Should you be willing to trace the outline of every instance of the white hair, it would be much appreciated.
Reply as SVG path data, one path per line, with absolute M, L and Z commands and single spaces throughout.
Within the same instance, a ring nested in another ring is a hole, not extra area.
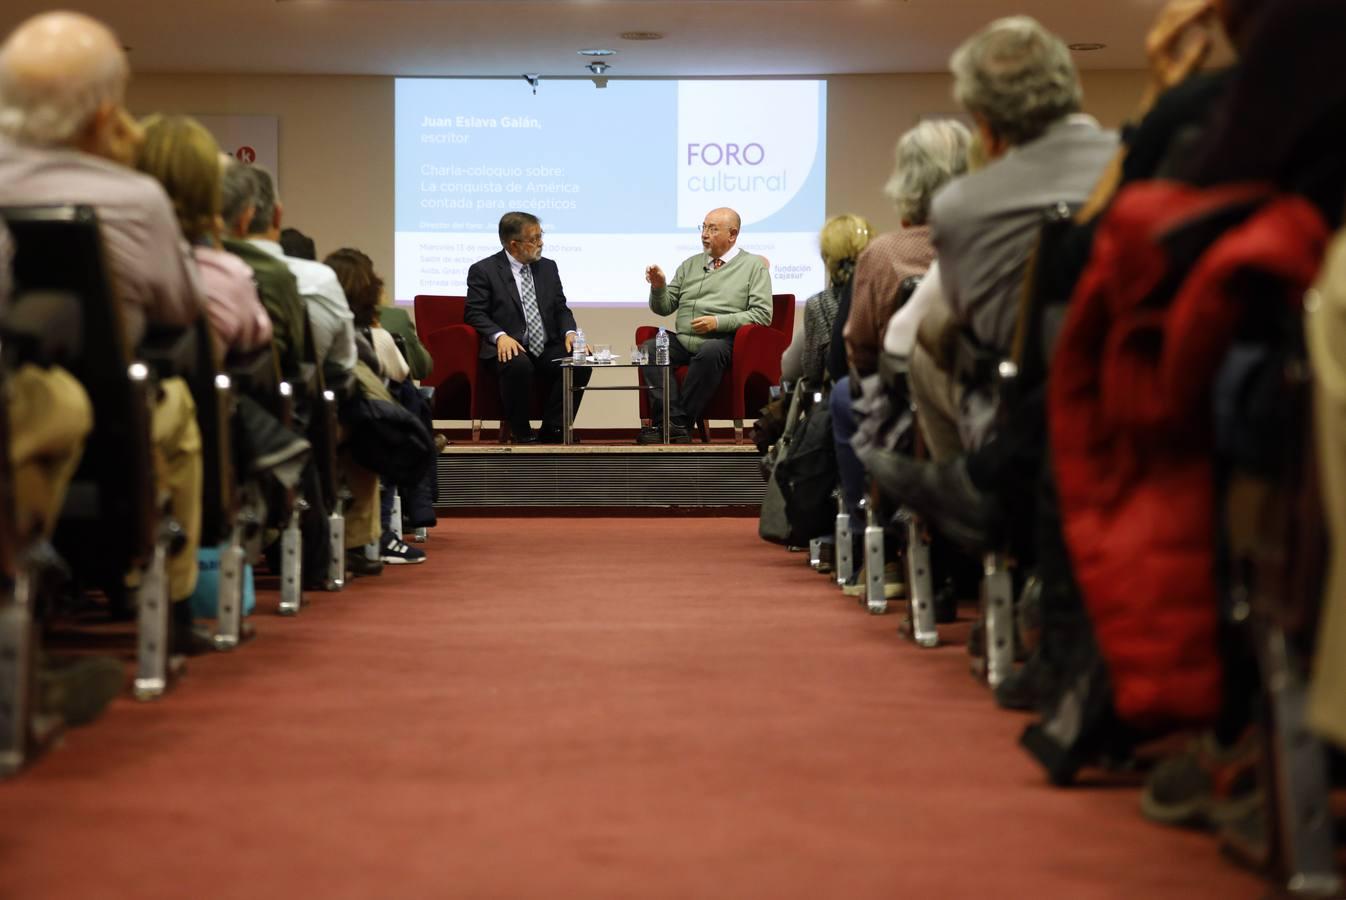
M 62 146 L 72 144 L 104 103 L 120 105 L 123 101 L 130 70 L 122 53 L 86 54 L 79 60 L 75 71 L 61 70 L 60 66 L 35 66 L 28 60 L 15 59 L 21 54 L 11 39 L 0 50 L 0 134 L 20 144 L 43 147 Z M 68 59 L 76 58 L 79 47 L 63 47 Z
M 1083 94 L 1074 63 L 1064 42 L 1029 16 L 1015 16 L 996 20 L 962 44 L 951 57 L 950 68 L 954 77 L 954 97 L 961 106 L 984 119 L 993 132 L 1014 146 L 1038 138 L 1053 122 L 1080 109 Z
M 935 192 L 947 182 L 967 171 L 971 135 L 966 126 L 952 118 L 922 122 L 902 135 L 896 145 L 894 170 L 883 191 L 896 206 L 903 221 L 913 225 L 924 225 L 928 219 L 931 199 Z

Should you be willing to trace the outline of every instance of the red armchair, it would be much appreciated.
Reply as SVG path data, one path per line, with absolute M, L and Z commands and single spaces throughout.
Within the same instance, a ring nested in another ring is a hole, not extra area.
M 497 380 L 478 355 L 479 337 L 475 329 L 464 322 L 466 298 L 462 296 L 418 295 L 413 300 L 418 335 L 435 362 L 432 371 L 424 383 L 434 388 L 433 415 L 435 419 L 471 421 L 473 441 L 480 440 L 481 423 L 486 420 L 501 421 L 500 441 L 508 440 L 508 425 L 503 421 Z M 545 398 L 539 393 L 535 393 L 529 416 L 540 419 Z
M 734 420 L 736 444 L 743 441 L 743 424 L 748 411 L 755 413 L 769 401 L 769 387 L 780 382 L 780 360 L 792 337 L 796 302 L 794 294 L 776 294 L 772 296 L 773 317 L 769 326 L 747 325 L 740 328 L 735 335 L 732 362 L 703 412 L 700 427 L 703 441 L 708 441 L 706 421 L 716 419 Z M 640 326 L 636 332 L 636 342 L 639 346 L 657 334 L 657 326 Z M 640 391 L 640 412 L 642 419 L 651 420 L 648 392 Z M 675 368 L 673 375 L 680 385 L 686 374 L 686 366 Z

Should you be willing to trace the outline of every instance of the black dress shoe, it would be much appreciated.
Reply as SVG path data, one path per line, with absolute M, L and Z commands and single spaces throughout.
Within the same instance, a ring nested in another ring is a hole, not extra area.
M 997 511 L 993 500 L 976 489 L 968 476 L 965 463 L 961 457 L 949 463 L 937 464 L 915 460 L 893 451 L 881 450 L 868 454 L 867 467 L 884 497 L 894 503 L 907 506 L 930 521 L 944 535 L 967 548 L 980 552 L 988 549 L 994 536 Z
M 550 445 L 562 445 L 564 440 L 562 431 L 558 430 L 545 429 L 539 433 L 538 439 L 538 443 Z M 572 431 L 571 440 L 571 445 L 581 443 L 579 436 Z
M 537 433 L 533 433 L 521 438 L 512 437 L 510 443 L 513 445 L 536 445 L 544 442 Z
M 648 426 L 642 428 L 636 439 L 636 443 L 642 445 L 664 444 L 662 426 Z M 669 444 L 690 444 L 692 440 L 688 427 L 670 423 L 669 432 Z

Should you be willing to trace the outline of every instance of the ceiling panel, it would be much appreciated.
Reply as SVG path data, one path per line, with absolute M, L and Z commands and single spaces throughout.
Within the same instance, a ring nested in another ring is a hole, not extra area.
M 511 76 L 534 71 L 546 77 L 585 77 L 579 48 L 614 48 L 609 77 L 812 75 L 942 71 L 957 42 L 993 18 L 1017 12 L 1033 14 L 1069 42 L 1103 42 L 1107 49 L 1077 56 L 1081 68 L 1141 68 L 1141 43 L 1159 0 L 1119 0 L 1102 4 L 1073 0 L 749 0 L 344 0 L 88 0 L 70 5 L 108 21 L 131 48 L 136 71 L 476 76 Z M 51 7 L 41 0 L 7 0 L 0 14 L 0 28 L 6 31 L 25 17 Z M 663 40 L 634 42 L 619 37 L 625 31 L 658 32 Z

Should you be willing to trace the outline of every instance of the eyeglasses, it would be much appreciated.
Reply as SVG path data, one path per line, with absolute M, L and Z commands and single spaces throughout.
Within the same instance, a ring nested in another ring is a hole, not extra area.
M 540 231 L 535 238 L 528 239 L 524 238 L 518 238 L 514 239 L 516 242 L 527 245 L 539 246 L 543 244 L 544 233 Z
M 709 224 L 704 224 L 699 227 L 698 232 L 705 235 L 714 236 L 718 234 L 720 230 L 717 225 Z

